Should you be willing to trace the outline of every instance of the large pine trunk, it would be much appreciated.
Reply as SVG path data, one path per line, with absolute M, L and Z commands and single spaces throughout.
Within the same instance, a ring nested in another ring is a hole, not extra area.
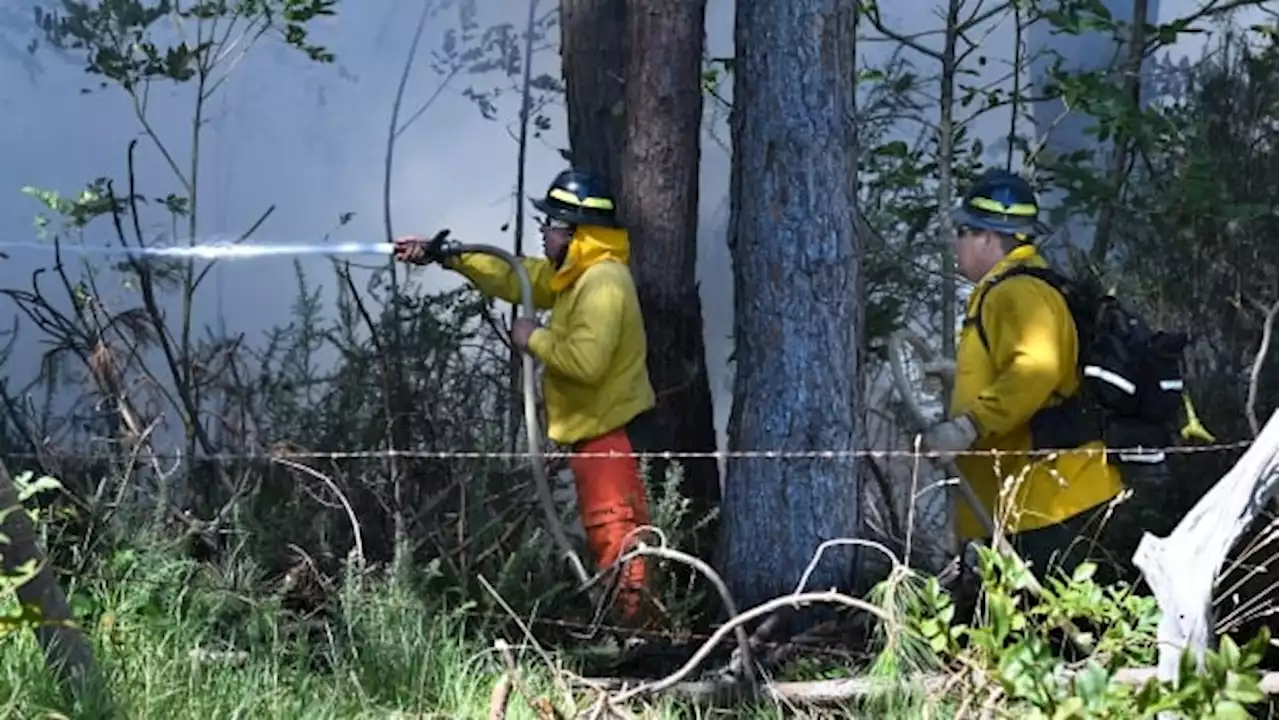
M 681 452 L 710 452 L 716 447 L 714 420 L 703 333 L 703 319 L 696 275 L 700 138 L 702 113 L 701 62 L 704 38 L 705 0 L 689 0 L 667 7 L 633 4 L 628 17 L 626 104 L 620 200 L 633 245 L 633 264 L 647 331 L 650 376 L 659 398 L 656 413 L 663 448 Z M 681 492 L 691 503 L 690 521 L 697 521 L 720 503 L 720 476 L 714 457 L 681 460 L 684 473 Z M 688 549 L 699 554 L 714 550 L 716 528 L 710 523 Z M 655 477 L 664 478 L 667 469 L 663 463 L 650 464 Z
M 627 55 L 625 43 L 627 2 L 623 0 L 561 0 L 560 9 L 562 74 L 565 82 L 568 133 L 573 166 L 601 174 L 616 191 L 620 183 L 619 167 L 622 149 L 625 101 L 624 75 Z
M 701 116 L 701 58 L 704 35 L 705 0 L 693 0 L 664 9 L 620 0 L 561 0 L 561 49 L 572 163 L 604 175 L 618 194 L 621 215 L 631 234 L 635 274 L 647 331 L 649 371 L 659 397 L 656 418 L 663 448 L 687 452 L 707 452 L 715 450 L 714 418 L 706 364 L 701 307 L 696 282 L 696 255 Z M 714 459 L 683 461 L 682 494 L 692 501 L 693 521 L 718 504 L 720 493 L 719 471 Z M 708 526 L 690 549 L 695 552 L 711 551 L 715 529 Z M 658 479 L 666 469 L 656 462 L 650 466 Z
M 844 451 L 859 447 L 860 246 L 856 228 L 856 142 L 854 122 L 854 41 L 856 0 L 794 0 L 774 3 L 739 2 L 736 7 L 730 248 L 734 263 L 736 317 L 734 330 L 736 371 L 729 434 L 733 450 Z M 723 567 L 732 591 L 745 607 L 792 591 L 819 544 L 828 539 L 855 536 L 859 519 L 856 463 L 847 458 L 730 459 L 724 497 Z M 852 552 L 846 547 L 828 551 L 808 584 L 814 588 L 846 587 L 852 582 Z

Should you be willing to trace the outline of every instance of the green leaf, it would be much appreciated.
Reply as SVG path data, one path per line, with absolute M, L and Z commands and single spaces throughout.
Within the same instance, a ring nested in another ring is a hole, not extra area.
M 33 473 L 29 471 L 25 471 L 13 479 L 14 483 L 18 490 L 18 498 L 21 503 L 40 493 L 59 490 L 63 487 L 59 481 L 49 476 L 40 476 L 34 480 L 30 479 Z
M 1270 628 L 1264 625 L 1259 632 L 1244 645 L 1239 669 L 1251 669 L 1257 667 L 1265 655 L 1270 650 L 1271 642 Z
M 1081 715 L 1085 707 L 1085 701 L 1079 697 L 1074 696 L 1066 699 L 1057 709 L 1053 716 L 1053 720 L 1069 720 Z
M 1084 562 L 1076 567 L 1072 575 L 1071 582 L 1075 584 L 1085 583 L 1093 578 L 1096 572 L 1097 568 L 1096 564 L 1088 562 Z
M 1093 709 L 1099 709 L 1104 705 L 1109 677 L 1107 671 L 1094 660 L 1090 659 L 1086 664 L 1083 669 L 1078 672 L 1074 680 L 1074 686 L 1076 693 L 1083 701 L 1086 707 Z
M 1229 672 L 1222 689 L 1222 694 L 1225 699 L 1245 704 L 1252 704 L 1262 702 L 1266 697 L 1261 690 L 1259 681 L 1255 676 L 1234 672 Z
M 1238 703 L 1230 700 L 1223 700 L 1215 703 L 1212 717 L 1216 720 L 1249 720 L 1250 716 L 1246 709 Z

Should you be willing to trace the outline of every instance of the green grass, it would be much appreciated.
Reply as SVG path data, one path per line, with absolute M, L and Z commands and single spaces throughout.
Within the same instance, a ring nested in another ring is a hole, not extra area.
M 251 644 L 245 664 L 192 661 L 190 651 L 200 647 L 216 648 L 204 618 L 165 619 L 116 615 L 108 608 L 102 616 L 112 620 L 90 628 L 104 678 L 122 718 L 349 718 L 407 716 L 483 717 L 498 667 L 468 640 L 464 621 L 448 614 L 417 612 L 388 598 L 374 598 L 359 608 L 354 629 L 361 637 L 336 640 L 345 646 L 331 668 L 310 668 L 301 644 L 277 637 Z M 0 665 L 0 717 L 36 717 L 55 709 L 75 717 L 104 717 L 110 714 L 100 698 L 90 698 L 84 707 L 68 708 L 45 677 L 43 663 L 32 636 L 28 633 L 7 639 Z M 327 649 L 315 648 L 316 655 L 326 655 Z
M 209 579 L 192 565 L 133 555 L 128 569 L 77 587 L 72 594 L 93 643 L 108 694 L 88 693 L 77 705 L 68 704 L 47 677 L 41 656 L 30 632 L 13 633 L 0 641 L 0 718 L 70 717 L 157 720 L 244 718 L 487 718 L 490 694 L 502 671 L 501 659 L 490 649 L 498 633 L 461 612 L 437 606 L 392 583 L 364 582 L 364 590 L 347 593 L 330 625 L 333 634 L 309 640 L 291 636 L 274 602 L 246 600 L 242 591 L 202 587 Z M 797 716 L 778 707 L 768 706 L 713 712 L 660 700 L 635 710 L 643 717 L 691 719 L 709 717 L 772 718 Z M 516 647 L 523 679 L 532 694 L 560 700 L 546 667 L 531 649 Z M 924 718 L 922 707 L 896 699 L 827 716 Z M 242 664 L 192 661 L 192 649 L 223 650 L 232 645 L 249 656 Z M 510 718 L 538 717 L 514 692 L 507 711 Z M 583 694 L 580 709 L 591 699 Z

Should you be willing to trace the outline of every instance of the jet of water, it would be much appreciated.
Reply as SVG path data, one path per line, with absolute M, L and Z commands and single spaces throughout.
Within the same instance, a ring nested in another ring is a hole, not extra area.
M 229 260 L 284 256 L 387 255 L 393 252 L 393 243 L 367 243 L 349 242 L 328 244 L 288 244 L 210 243 L 185 246 L 109 246 L 61 245 L 56 250 L 66 254 L 89 255 L 112 257 L 152 257 L 212 260 Z M 37 243 L 0 243 L 0 253 L 10 250 L 39 250 L 51 252 L 56 249 L 53 245 Z

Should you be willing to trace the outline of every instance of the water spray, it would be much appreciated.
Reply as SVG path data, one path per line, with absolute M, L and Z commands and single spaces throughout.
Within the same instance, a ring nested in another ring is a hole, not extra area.
M 12 250 L 26 250 L 53 251 L 64 254 L 116 257 L 219 260 L 251 259 L 271 257 L 364 255 L 391 255 L 395 246 L 391 243 L 364 243 L 356 242 L 325 244 L 208 243 L 183 246 L 121 246 L 53 245 L 33 242 L 15 243 L 0 243 L 0 253 Z

